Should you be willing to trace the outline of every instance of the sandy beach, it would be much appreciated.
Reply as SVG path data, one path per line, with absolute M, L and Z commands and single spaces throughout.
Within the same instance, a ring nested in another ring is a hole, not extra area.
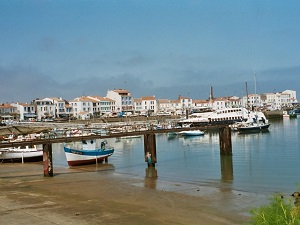
M 187 186 L 177 183 L 160 183 L 159 179 L 148 177 L 144 179 L 138 179 L 125 177 L 121 174 L 115 174 L 109 165 L 102 164 L 98 169 L 95 165 L 77 168 L 54 168 L 54 177 L 44 177 L 42 163 L 31 164 L 3 163 L 0 166 L 0 221 L 10 225 L 19 224 L 129 224 L 208 224 L 212 225 L 233 224 L 243 224 L 249 220 L 249 214 L 246 213 L 249 207 L 257 197 L 248 196 L 243 193 L 201 187 Z

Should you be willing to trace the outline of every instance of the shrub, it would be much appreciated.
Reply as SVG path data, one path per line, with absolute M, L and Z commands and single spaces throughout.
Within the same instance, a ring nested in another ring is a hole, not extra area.
M 300 206 L 295 206 L 294 203 L 293 198 L 284 198 L 280 196 L 279 196 L 274 195 L 270 200 L 270 201 L 269 205 L 265 205 L 260 207 L 256 209 L 252 209 L 250 212 L 252 216 L 251 219 L 253 220 L 248 224 L 257 225 L 300 225 Z

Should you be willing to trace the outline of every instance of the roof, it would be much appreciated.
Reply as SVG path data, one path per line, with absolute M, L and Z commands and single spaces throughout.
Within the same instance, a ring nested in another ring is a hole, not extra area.
M 200 103 L 198 104 L 203 103 L 209 103 L 209 100 L 194 100 L 191 102 L 196 103 Z
M 128 90 L 122 89 L 115 89 L 117 90 L 113 90 L 113 91 L 118 93 L 121 94 L 127 94 L 130 92 Z
M 158 102 L 161 103 L 170 103 L 170 100 L 168 99 L 158 99 Z
M 155 100 L 155 96 L 143 96 L 142 95 L 141 100 Z
M 2 105 L 1 103 L 0 108 L 16 108 L 16 107 L 9 105 L 11 104 L 5 103 L 3 104 Z

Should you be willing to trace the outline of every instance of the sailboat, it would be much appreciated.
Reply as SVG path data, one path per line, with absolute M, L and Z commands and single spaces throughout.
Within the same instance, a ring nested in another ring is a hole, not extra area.
M 246 132 L 261 131 L 265 131 L 269 129 L 270 124 L 263 113 L 264 112 L 258 111 L 257 110 L 257 100 L 256 81 L 256 75 L 254 71 L 254 76 L 255 94 L 255 98 L 253 106 L 253 112 L 249 114 L 249 118 L 251 114 L 251 118 L 246 121 L 247 122 L 241 123 L 235 128 L 240 132 Z M 247 92 L 247 107 L 248 105 L 248 90 Z M 247 91 L 247 87 L 246 85 L 246 89 Z

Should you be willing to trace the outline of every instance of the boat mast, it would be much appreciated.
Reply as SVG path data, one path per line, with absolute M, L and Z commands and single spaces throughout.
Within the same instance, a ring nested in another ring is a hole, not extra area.
M 248 101 L 248 87 L 247 82 L 245 82 L 246 88 L 246 108 L 248 109 L 249 108 Z
M 256 73 L 254 68 L 254 82 L 255 94 L 254 107 L 257 107 L 257 96 L 256 83 Z

